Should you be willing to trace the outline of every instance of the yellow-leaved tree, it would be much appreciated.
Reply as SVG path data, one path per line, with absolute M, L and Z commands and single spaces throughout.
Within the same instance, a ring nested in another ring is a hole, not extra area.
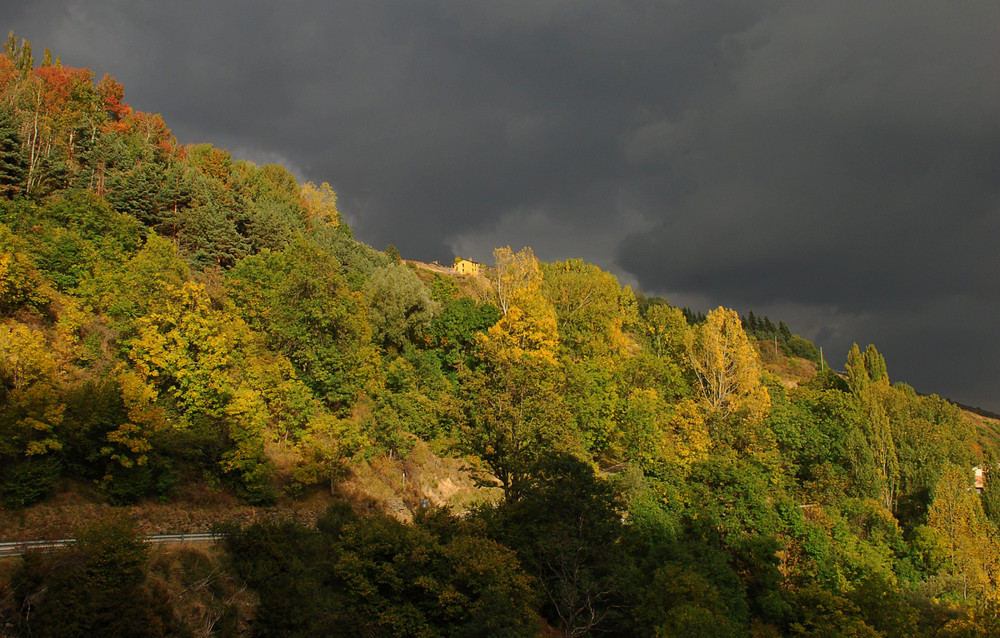
M 242 320 L 214 307 L 203 284 L 187 282 L 179 288 L 170 288 L 170 302 L 159 310 L 136 320 L 137 336 L 132 342 L 129 357 L 138 382 L 147 386 L 126 394 L 131 385 L 123 384 L 123 396 L 128 403 L 131 421 L 128 428 L 115 432 L 110 449 L 115 454 L 142 454 L 143 431 L 157 420 L 149 418 L 156 401 L 169 400 L 180 417 L 171 421 L 171 427 L 182 430 L 207 422 L 224 435 L 228 448 L 219 458 L 219 467 L 242 482 L 251 498 L 265 498 L 272 468 L 265 450 L 268 443 L 284 443 L 301 438 L 318 407 L 288 360 L 280 354 L 268 353 L 262 347 L 263 339 Z
M 338 226 L 341 218 L 336 203 L 336 195 L 329 183 L 324 182 L 318 187 L 312 182 L 308 182 L 301 187 L 301 195 L 305 208 L 307 216 L 306 222 L 309 223 L 313 219 L 319 219 L 333 226 Z
M 972 488 L 973 470 L 948 464 L 934 489 L 934 498 L 928 510 L 928 525 L 938 533 L 943 550 L 949 558 L 949 568 L 961 589 L 960 593 L 963 599 L 976 598 L 996 601 L 1000 588 L 1000 543 L 996 540 L 997 529 L 984 513 L 978 495 Z
M 496 362 L 517 362 L 525 355 L 546 360 L 554 364 L 559 342 L 555 310 L 544 296 L 542 288 L 542 272 L 531 248 L 527 247 L 514 254 L 508 246 L 494 250 L 496 267 L 492 275 L 492 283 L 498 306 L 504 315 L 486 334 L 481 334 L 477 343 L 482 358 Z
M 515 254 L 509 246 L 494 249 L 495 268 L 489 275 L 498 306 L 505 317 L 512 306 L 522 306 L 533 301 L 534 297 L 541 296 L 542 272 L 531 248 L 526 246 Z
M 619 420 L 624 430 L 631 460 L 636 461 L 647 472 L 656 473 L 663 466 L 680 468 L 685 473 L 689 471 L 693 463 L 706 457 L 713 444 L 704 418 L 695 401 L 685 399 L 673 405 L 669 404 L 655 389 L 634 389 L 623 403 L 623 408 Z
M 53 355 L 51 344 L 44 333 L 13 320 L 0 323 L 0 499 L 7 508 L 22 507 L 42 497 L 54 484 L 59 474 L 57 454 L 62 445 L 57 436 L 57 428 L 62 423 L 65 406 L 60 400 L 59 386 L 62 380 L 59 362 Z
M 530 247 L 515 254 L 508 247 L 495 250 L 497 268 L 491 277 L 497 302 L 503 313 L 502 318 L 484 334 L 477 335 L 476 350 L 477 366 L 462 372 L 461 421 L 462 441 L 458 446 L 475 460 L 477 478 L 484 484 L 501 486 L 507 499 L 515 498 L 527 467 L 544 451 L 572 447 L 571 442 L 578 439 L 569 435 L 572 424 L 564 400 L 564 374 L 556 358 L 558 339 L 555 312 L 542 293 L 542 274 Z
M 678 308 L 665 304 L 657 304 L 651 306 L 646 312 L 643 323 L 644 331 L 647 337 L 651 352 L 658 358 L 669 357 L 679 361 L 683 358 L 683 354 L 685 339 L 690 330 L 683 312 Z
M 763 370 L 757 351 L 750 343 L 736 311 L 720 307 L 708 313 L 705 322 L 692 328 L 686 339 L 686 348 L 690 363 L 698 381 L 697 389 L 710 414 L 725 417 L 739 413 L 754 421 L 763 419 L 770 409 L 770 397 L 761 377 Z

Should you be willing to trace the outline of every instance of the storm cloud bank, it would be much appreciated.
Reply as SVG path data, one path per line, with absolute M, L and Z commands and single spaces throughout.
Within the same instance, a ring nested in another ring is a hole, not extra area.
M 780 319 L 824 348 L 835 367 L 841 365 L 851 342 L 875 343 L 887 358 L 891 377 L 950 398 L 1000 411 L 1000 331 L 996 331 L 1000 263 L 994 247 L 1000 224 L 1000 56 L 996 55 L 1000 8 L 995 2 L 661 2 L 515 2 L 393 1 L 252 3 L 232 2 L 80 2 L 46 0 L 0 7 L 1 23 L 72 65 L 110 73 L 125 84 L 127 101 L 136 108 L 161 113 L 182 142 L 212 142 L 256 163 L 280 162 L 302 178 L 334 184 L 343 211 L 361 240 L 380 248 L 394 243 L 406 258 L 446 261 L 457 253 L 487 262 L 495 245 L 530 246 L 545 261 L 582 256 L 646 292 L 705 311 L 719 304 Z

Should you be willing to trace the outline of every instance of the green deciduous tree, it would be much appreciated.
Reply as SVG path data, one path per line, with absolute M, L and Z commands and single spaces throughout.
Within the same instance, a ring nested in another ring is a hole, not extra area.
M 471 298 L 450 299 L 442 310 L 431 322 L 425 334 L 425 340 L 441 360 L 445 369 L 453 372 L 458 370 L 460 366 L 472 367 L 478 333 L 483 333 L 498 322 L 502 315 L 494 304 L 477 302 Z
M 881 495 L 878 486 L 878 470 L 866 435 L 865 414 L 852 396 L 838 390 L 816 390 L 800 388 L 790 393 L 788 404 L 778 404 L 767 422 L 775 435 L 783 457 L 799 480 L 804 499 L 810 503 L 839 502 L 845 495 L 873 498 Z
M 356 400 L 370 389 L 378 369 L 378 352 L 372 341 L 368 311 L 363 295 L 348 288 L 339 263 L 331 254 L 305 239 L 299 239 L 281 253 L 264 252 L 246 258 L 226 275 L 227 287 L 241 314 L 249 325 L 267 335 L 268 345 L 288 358 L 304 381 L 322 401 L 336 411 L 345 413 Z
M 19 236 L 13 233 L 7 225 L 0 223 L 0 313 L 11 314 L 16 310 L 24 308 L 34 311 L 43 310 L 48 302 L 51 285 L 39 271 L 31 253 L 32 248 Z M 11 212 L 17 212 L 18 208 L 11 206 Z
M 140 316 L 147 315 L 167 303 L 172 291 L 180 288 L 190 278 L 190 270 L 177 253 L 176 248 L 170 241 L 151 233 L 140 251 L 126 261 L 117 263 L 108 261 L 97 265 L 91 276 L 84 278 L 77 292 L 91 309 L 106 317 L 111 327 L 119 332 L 124 340 L 135 334 L 135 322 Z
M 401 352 L 407 344 L 417 343 L 421 340 L 424 331 L 440 308 L 439 304 L 431 300 L 423 284 L 410 268 L 402 264 L 393 263 L 377 270 L 363 287 L 362 291 L 368 304 L 374 340 L 390 350 Z
M 459 427 L 461 435 L 458 444 L 460 450 L 476 459 L 481 466 L 477 476 L 481 484 L 501 486 L 507 499 L 515 498 L 528 466 L 547 451 L 572 448 L 577 445 L 576 437 L 572 434 L 570 416 L 562 397 L 562 376 L 557 366 L 548 360 L 532 357 L 523 357 L 517 360 L 500 360 L 461 375 L 460 397 L 462 404 L 462 419 Z
M 542 265 L 543 291 L 546 298 L 555 308 L 561 346 L 576 356 L 588 356 L 621 352 L 629 344 L 624 331 L 637 321 L 638 317 L 634 295 L 628 287 L 622 288 L 615 276 L 578 259 Z
M 682 636 L 693 638 L 711 638 L 724 635 L 729 636 L 739 635 L 737 628 L 729 617 L 729 611 L 722 600 L 717 589 L 703 576 L 692 569 L 677 563 L 668 563 L 657 569 L 642 589 L 635 611 L 638 635 L 651 637 Z

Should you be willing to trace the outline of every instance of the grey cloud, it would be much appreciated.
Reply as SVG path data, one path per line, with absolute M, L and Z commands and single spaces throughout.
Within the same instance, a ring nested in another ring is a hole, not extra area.
M 804 330 L 818 333 L 832 310 L 852 320 L 831 340 L 838 350 L 867 336 L 897 360 L 904 377 L 931 388 L 998 406 L 980 375 L 995 380 L 997 367 L 982 355 L 1000 345 L 987 321 L 998 291 L 995 233 L 1000 217 L 1000 187 L 995 174 L 1000 149 L 997 82 L 1000 60 L 988 52 L 998 9 L 982 3 L 944 11 L 936 3 L 788 3 L 726 43 L 732 60 L 725 86 L 710 105 L 638 127 L 623 137 L 623 152 L 636 164 L 657 166 L 673 178 L 681 197 L 661 209 L 656 229 L 629 237 L 619 248 L 619 261 L 643 286 L 681 294 L 706 293 L 713 302 L 760 310 L 796 301 Z
M 770 313 L 825 346 L 832 360 L 842 358 L 851 341 L 874 342 L 885 351 L 897 379 L 1000 410 L 994 391 L 1000 372 L 989 356 L 1000 344 L 991 334 L 998 286 L 994 241 L 1000 222 L 1000 83 L 995 38 L 1000 9 L 987 0 L 950 4 L 927 0 L 871 2 L 555 0 L 472 3 L 452 0 L 254 3 L 42 0 L 28 4 L 4 3 L 0 18 L 40 49 L 47 45 L 68 64 L 111 73 L 124 83 L 132 106 L 161 113 L 183 143 L 209 141 L 255 161 L 281 160 L 302 179 L 331 182 L 359 238 L 380 248 L 392 242 L 409 258 L 448 260 L 456 250 L 487 261 L 493 245 L 532 245 L 543 260 L 583 256 L 649 292 L 706 309 L 719 304 Z

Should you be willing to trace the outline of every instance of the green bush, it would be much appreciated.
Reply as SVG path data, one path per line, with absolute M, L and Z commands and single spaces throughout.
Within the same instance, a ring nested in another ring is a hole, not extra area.
M 792 335 L 787 341 L 782 344 L 782 349 L 786 355 L 798 357 L 820 364 L 820 353 L 813 343 L 797 335 Z
M 60 477 L 61 464 L 57 458 L 50 456 L 45 456 L 41 458 L 28 458 L 11 464 L 3 470 L 0 488 L 0 497 L 6 509 L 18 509 L 34 503 L 40 500 L 50 492 Z

